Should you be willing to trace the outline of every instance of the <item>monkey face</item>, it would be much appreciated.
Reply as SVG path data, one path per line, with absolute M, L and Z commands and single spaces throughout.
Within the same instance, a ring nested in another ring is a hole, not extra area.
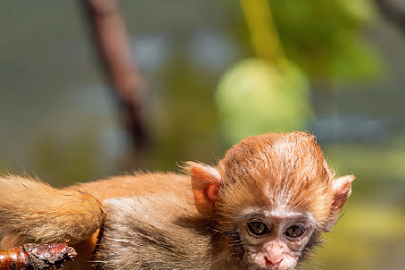
M 299 260 L 302 257 L 306 246 L 311 238 L 315 228 L 308 215 L 300 213 L 278 213 L 272 212 L 268 213 L 256 214 L 251 216 L 247 215 L 239 222 L 239 229 L 241 241 L 245 251 L 244 258 L 250 269 L 283 270 L 294 270 Z

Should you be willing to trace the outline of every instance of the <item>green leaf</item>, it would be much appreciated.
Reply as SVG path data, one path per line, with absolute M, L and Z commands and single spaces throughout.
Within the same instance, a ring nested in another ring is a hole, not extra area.
M 343 79 L 350 80 L 363 79 L 366 77 L 378 77 L 381 72 L 381 61 L 373 51 L 371 47 L 358 36 L 351 33 L 342 33 L 336 37 L 336 47 L 339 47 L 332 55 L 332 74 L 336 74 L 337 79 L 341 80 Z
M 374 77 L 382 65 L 377 53 L 362 40 L 364 27 L 371 23 L 377 16 L 377 12 L 371 2 L 367 0 L 309 0 L 305 1 L 297 0 L 287 0 L 283 1 L 269 0 L 275 23 L 287 58 L 293 61 L 303 69 L 311 78 L 318 79 L 330 78 L 335 79 L 360 79 Z

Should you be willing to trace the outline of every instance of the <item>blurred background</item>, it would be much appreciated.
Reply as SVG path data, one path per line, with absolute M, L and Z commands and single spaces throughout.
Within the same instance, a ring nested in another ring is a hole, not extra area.
M 358 176 L 353 186 L 353 194 L 345 206 L 345 214 L 313 259 L 304 265 L 304 269 L 405 269 L 405 124 L 405 2 L 401 0 L 255 0 L 194 0 L 131 0 L 35 1 L 0 1 L 0 172 L 34 175 L 58 187 L 134 171 L 177 171 L 181 162 L 191 160 L 214 164 L 230 146 L 247 136 L 272 131 L 304 130 L 316 134 L 330 165 L 341 175 L 352 173 Z

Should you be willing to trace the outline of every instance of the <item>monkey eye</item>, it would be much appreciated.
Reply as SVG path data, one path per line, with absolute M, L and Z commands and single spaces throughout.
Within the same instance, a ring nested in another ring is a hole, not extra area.
M 259 236 L 270 233 L 270 231 L 266 224 L 262 222 L 258 221 L 252 221 L 247 224 L 248 230 L 253 234 L 257 236 Z
M 297 225 L 293 225 L 288 228 L 287 229 L 285 233 L 288 237 L 296 238 L 300 237 L 304 234 L 305 230 L 302 226 Z

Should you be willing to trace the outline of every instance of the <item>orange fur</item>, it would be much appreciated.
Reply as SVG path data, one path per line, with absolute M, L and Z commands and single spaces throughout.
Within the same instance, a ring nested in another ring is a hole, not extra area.
M 147 174 L 138 173 L 131 175 L 125 175 L 87 183 L 81 183 L 67 188 L 64 190 L 79 190 L 90 194 L 98 200 L 102 202 L 106 199 L 120 197 L 129 197 L 160 193 L 167 193 L 167 192 L 179 194 L 184 194 L 184 190 L 189 190 L 191 185 L 189 177 L 182 175 L 171 173 L 149 173 Z
M 334 173 L 328 166 L 314 136 L 301 132 L 284 134 L 265 134 L 248 138 L 231 148 L 215 168 L 199 163 L 189 163 L 183 168 L 189 175 L 169 173 L 155 173 L 127 175 L 88 183 L 84 183 L 58 190 L 38 181 L 15 176 L 0 178 L 0 249 L 29 242 L 46 243 L 64 242 L 68 238 L 80 254 L 73 264 L 68 265 L 66 269 L 91 269 L 90 261 L 97 243 L 102 243 L 96 259 L 113 258 L 103 266 L 107 269 L 114 269 L 114 265 L 127 265 L 130 270 L 146 257 L 152 265 L 158 257 L 175 258 L 181 250 L 183 258 L 195 260 L 205 269 L 206 265 L 212 265 L 211 269 L 223 269 L 232 264 L 233 269 L 249 269 L 244 261 L 243 237 L 248 238 L 248 234 L 240 235 L 234 228 L 246 229 L 243 213 L 252 213 L 266 220 L 300 214 L 308 218 L 308 230 L 313 230 L 313 234 L 302 244 L 296 244 L 297 254 L 291 257 L 292 265 L 304 257 L 312 245 L 317 242 L 321 232 L 329 231 L 338 219 L 339 211 L 351 193 L 351 183 L 355 178 L 351 175 L 335 179 Z M 173 253 L 159 251 L 162 247 L 143 243 L 144 239 L 156 239 L 167 239 Z M 114 262 L 114 254 L 127 254 L 128 250 L 134 250 L 134 258 Z M 184 251 L 192 241 L 201 246 L 188 255 Z M 181 269 L 190 269 L 194 262 L 180 267 L 177 261 L 171 261 Z M 107 228 L 104 235 L 99 235 L 100 227 L 104 224 Z M 176 246 L 176 241 L 181 241 L 182 247 Z M 132 243 L 132 236 L 137 236 L 136 241 Z M 106 216 L 102 205 L 106 206 L 107 212 Z M 156 235 L 157 226 L 161 235 Z M 150 234 L 143 235 L 140 229 Z M 259 257 L 262 263 L 265 257 Z
M 294 132 L 286 134 L 277 134 L 273 133 L 256 136 L 245 139 L 228 151 L 225 156 L 218 164 L 218 169 L 222 176 L 223 185 L 220 189 L 220 199 L 216 205 L 225 215 L 223 220 L 228 220 L 233 217 L 248 205 L 257 206 L 269 209 L 281 208 L 295 212 L 308 211 L 313 215 L 321 228 L 327 227 L 330 217 L 331 206 L 335 197 L 333 189 L 334 173 L 327 165 L 320 147 L 317 143 L 314 136 L 301 132 Z M 354 176 L 350 176 L 350 182 L 354 180 Z
M 31 242 L 40 243 L 59 242 L 63 243 L 66 239 L 70 239 L 71 243 L 74 244 L 92 235 L 96 229 L 100 228 L 105 218 L 101 204 L 93 196 L 77 190 L 58 190 L 44 183 L 31 179 L 14 176 L 0 178 L 0 239 L 12 235 L 18 235 L 19 240 L 14 242 Z

